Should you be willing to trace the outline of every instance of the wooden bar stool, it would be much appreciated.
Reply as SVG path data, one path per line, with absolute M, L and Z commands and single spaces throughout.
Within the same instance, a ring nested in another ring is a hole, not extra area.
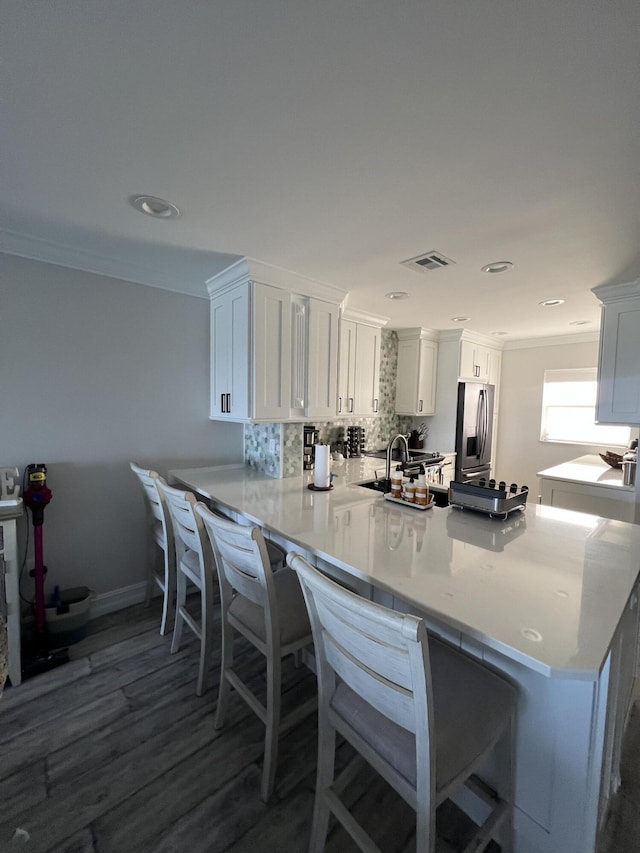
M 319 686 L 319 722 L 318 765 L 310 853 L 323 852 L 331 812 L 363 852 L 380 853 L 378 847 L 350 814 L 340 797 L 364 758 L 416 812 L 416 853 L 432 853 L 435 849 L 435 814 L 437 806 L 465 785 L 479 798 L 488 814 L 464 851 L 483 851 L 502 824 L 502 851 L 510 851 L 513 802 L 512 727 L 517 695 L 513 686 L 493 671 L 460 652 L 427 637 L 424 621 L 414 616 L 397 613 L 355 595 L 322 575 L 299 555 L 289 553 L 287 561 L 300 578 L 313 629 Z M 504 763 L 501 796 L 473 774 L 499 742 L 508 758 Z M 358 751 L 354 760 L 334 779 L 336 731 Z
M 137 477 L 142 488 L 145 500 L 145 507 L 149 532 L 149 553 L 147 575 L 146 605 L 150 606 L 154 585 L 158 585 L 163 594 L 163 602 L 160 634 L 164 636 L 173 624 L 176 590 L 176 556 L 172 524 L 164 498 L 158 489 L 157 484 L 164 481 L 155 471 L 143 469 L 131 461 L 130 468 Z M 162 558 L 161 572 L 157 571 L 159 553 Z
M 185 622 L 200 640 L 200 659 L 196 693 L 200 697 L 205 689 L 210 668 L 211 653 L 213 648 L 213 615 L 216 569 L 212 549 L 201 519 L 195 512 L 196 498 L 191 492 L 178 490 L 158 480 L 158 489 L 166 502 L 172 521 L 176 550 L 177 583 L 175 621 L 171 652 L 176 653 L 180 646 L 183 627 Z M 199 623 L 186 609 L 187 585 L 190 581 L 200 592 L 200 618 Z
M 287 568 L 274 572 L 270 563 L 267 544 L 259 527 L 246 527 L 213 514 L 204 504 L 198 504 L 196 512 L 203 521 L 209 534 L 217 562 L 222 610 L 222 662 L 218 704 L 215 723 L 216 728 L 223 727 L 230 688 L 234 688 L 265 724 L 265 751 L 261 791 L 262 798 L 266 803 L 273 793 L 277 761 L 279 735 L 290 729 L 316 708 L 317 701 L 315 697 L 302 704 L 281 720 L 281 659 L 311 644 L 311 629 L 297 575 Z M 267 699 L 265 707 L 241 679 L 233 667 L 233 630 L 243 635 L 267 658 Z

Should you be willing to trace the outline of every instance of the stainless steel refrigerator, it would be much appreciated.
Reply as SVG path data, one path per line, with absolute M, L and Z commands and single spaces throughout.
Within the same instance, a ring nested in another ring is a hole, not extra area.
M 475 482 L 482 477 L 489 481 L 492 452 L 492 442 L 494 386 L 475 382 L 459 382 L 458 387 L 458 395 L 456 429 L 456 464 L 455 479 L 460 482 Z

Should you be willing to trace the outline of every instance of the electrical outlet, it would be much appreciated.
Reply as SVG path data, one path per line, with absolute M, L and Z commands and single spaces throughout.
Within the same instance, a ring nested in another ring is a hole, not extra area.
M 273 438 L 269 440 L 269 451 L 272 455 L 277 453 L 277 440 Z

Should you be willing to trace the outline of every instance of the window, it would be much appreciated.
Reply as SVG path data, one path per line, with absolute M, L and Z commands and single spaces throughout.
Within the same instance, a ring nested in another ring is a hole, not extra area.
M 630 439 L 630 427 L 620 426 L 599 425 L 595 423 L 595 409 L 597 385 L 597 368 L 581 368 L 579 369 L 549 370 L 544 371 L 544 380 L 541 427 L 541 441 L 578 444 L 626 447 Z

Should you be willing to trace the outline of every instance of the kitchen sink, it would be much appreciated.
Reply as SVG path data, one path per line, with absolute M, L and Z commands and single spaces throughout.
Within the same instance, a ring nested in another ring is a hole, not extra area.
M 353 484 L 358 486 L 383 493 L 390 491 L 390 482 L 385 479 L 376 479 Z M 436 507 L 445 507 L 449 506 L 448 491 L 431 490 L 430 492 L 433 496 Z
M 385 479 L 374 479 L 376 480 L 365 481 L 360 483 L 356 483 L 355 485 L 384 493 L 390 491 L 390 482 Z

